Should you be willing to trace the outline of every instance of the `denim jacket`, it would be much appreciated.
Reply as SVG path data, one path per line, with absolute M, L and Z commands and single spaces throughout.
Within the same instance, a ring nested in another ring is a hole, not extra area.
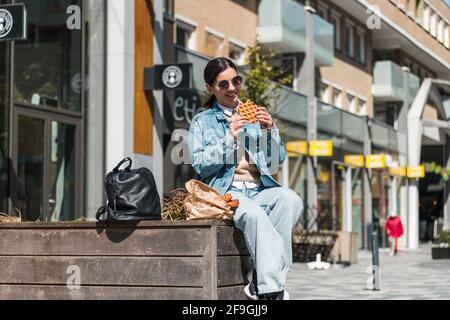
M 233 180 L 237 160 L 238 140 L 232 137 L 229 130 L 230 124 L 218 106 L 216 102 L 212 107 L 194 116 L 190 126 L 188 143 L 191 160 L 191 164 L 199 179 L 223 194 L 228 190 Z M 255 164 L 259 170 L 261 183 L 266 187 L 275 187 L 280 185 L 271 175 L 276 173 L 286 157 L 286 151 L 276 126 L 270 130 L 260 129 L 260 123 L 248 124 L 244 126 L 239 140 L 246 142 L 242 144 L 250 158 L 250 163 Z

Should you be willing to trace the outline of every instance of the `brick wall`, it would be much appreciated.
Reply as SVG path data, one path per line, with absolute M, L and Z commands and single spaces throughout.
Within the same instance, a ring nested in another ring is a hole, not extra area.
M 223 36 L 222 42 L 217 48 L 215 55 L 221 55 L 228 56 L 230 38 L 234 39 L 243 44 L 250 46 L 254 44 L 256 40 L 256 29 L 258 21 L 257 10 L 257 0 L 238 0 L 234 1 L 228 0 L 177 0 L 175 3 L 175 12 L 176 16 L 184 17 L 189 19 L 198 24 L 195 30 L 195 51 L 209 55 L 213 55 L 216 39 L 210 35 L 208 40 L 208 31 L 215 31 Z

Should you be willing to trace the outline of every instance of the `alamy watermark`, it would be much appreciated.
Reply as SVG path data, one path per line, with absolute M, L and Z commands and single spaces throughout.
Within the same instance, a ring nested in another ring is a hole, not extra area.
M 370 15 L 369 16 L 366 21 L 366 25 L 369 30 L 380 30 L 381 28 L 381 11 L 379 7 L 371 5 L 369 5 L 366 11 L 366 13 Z
M 66 272 L 66 273 L 71 275 L 67 278 L 66 284 L 69 290 L 79 290 L 81 287 L 81 270 L 79 266 L 75 265 L 71 265 L 67 267 Z
M 81 29 L 82 21 L 81 10 L 80 6 L 76 5 L 71 5 L 67 7 L 66 13 L 69 15 L 66 21 L 66 25 L 69 30 L 79 30 Z
M 275 174 L 279 169 L 282 144 L 280 139 L 275 139 L 273 135 L 276 134 L 265 130 L 257 130 L 256 126 L 250 127 L 240 133 L 238 139 L 234 139 L 228 131 L 224 134 L 221 128 L 213 128 L 202 129 L 198 125 L 193 124 L 190 131 L 183 129 L 173 130 L 171 140 L 176 143 L 171 151 L 171 160 L 174 165 L 189 164 L 198 168 L 206 168 L 221 165 L 235 165 L 243 158 L 246 151 L 249 155 L 248 162 L 251 164 L 257 164 L 265 171 L 271 174 Z
M 380 267 L 375 265 L 371 265 L 366 269 L 366 273 L 371 275 L 367 278 L 366 283 L 366 285 L 367 289 L 372 290 L 376 290 L 380 288 L 381 278 L 381 272 Z

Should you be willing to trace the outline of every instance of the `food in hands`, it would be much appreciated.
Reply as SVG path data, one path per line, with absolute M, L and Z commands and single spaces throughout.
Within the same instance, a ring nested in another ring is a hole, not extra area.
M 237 110 L 240 115 L 247 118 L 250 123 L 256 123 L 257 121 L 256 116 L 257 106 L 251 100 L 247 100 L 246 102 L 239 105 Z

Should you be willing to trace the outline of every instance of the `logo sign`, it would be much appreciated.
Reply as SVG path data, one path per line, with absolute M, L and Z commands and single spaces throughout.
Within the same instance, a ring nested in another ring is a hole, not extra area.
M 310 156 L 332 156 L 333 154 L 333 145 L 332 140 L 312 140 L 311 142 L 310 140 L 310 145 L 309 152 Z
M 425 175 L 425 169 L 423 165 L 419 165 L 421 166 L 408 166 L 407 169 L 407 176 L 410 178 L 423 178 Z
M 362 155 L 345 155 L 344 158 L 344 163 L 352 166 L 359 167 L 364 167 L 364 156 Z
M 402 177 L 406 176 L 406 167 L 395 167 L 397 168 L 392 167 L 390 168 L 389 169 L 389 174 L 391 175 L 398 176 L 402 176 Z
M 4 5 L 0 6 L 0 41 L 27 40 L 27 18 L 26 9 L 24 4 L 15 4 L 13 5 Z
M 171 90 L 190 89 L 192 86 L 192 63 L 182 63 L 180 64 L 176 64 L 156 65 L 153 67 L 148 68 L 144 68 L 144 90 Z
M 289 156 L 293 156 L 294 157 L 300 155 L 307 155 L 307 142 L 302 140 L 297 140 L 299 141 L 290 141 L 286 143 L 286 149 L 289 154 Z
M 385 155 L 383 154 L 377 154 L 375 155 L 367 155 L 366 158 L 366 168 L 376 169 L 379 168 L 385 168 Z
M 172 66 L 169 66 L 165 69 L 164 70 L 162 74 L 162 81 L 165 86 L 169 88 L 174 88 L 178 87 L 181 83 L 183 78 L 183 74 L 181 70 L 178 66 L 174 65 L 170 65 Z

